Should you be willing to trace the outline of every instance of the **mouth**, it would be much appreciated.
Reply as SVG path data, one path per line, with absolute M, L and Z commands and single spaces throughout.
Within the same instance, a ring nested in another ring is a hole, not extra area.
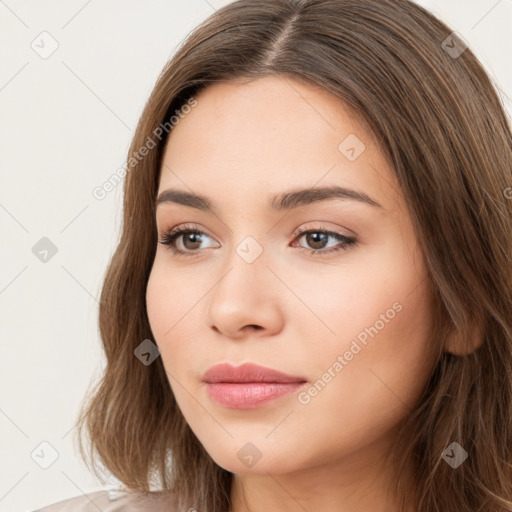
M 203 375 L 203 381 L 207 386 L 209 397 L 218 404 L 228 408 L 249 409 L 259 407 L 278 398 L 296 391 L 308 382 L 304 377 L 289 375 L 278 371 L 251 363 L 247 363 L 237 367 L 227 364 L 220 364 L 212 367 Z

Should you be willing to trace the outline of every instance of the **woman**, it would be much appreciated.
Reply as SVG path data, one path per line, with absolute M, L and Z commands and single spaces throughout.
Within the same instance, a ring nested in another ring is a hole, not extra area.
M 116 501 L 103 491 L 61 502 L 40 510 L 164 510 L 229 512 L 291 510 L 431 512 L 512 510 L 512 270 L 512 138 L 509 122 L 492 83 L 471 50 L 442 22 L 409 0 L 314 0 L 310 1 L 238 0 L 220 9 L 191 34 L 160 75 L 138 125 L 127 159 L 122 237 L 109 266 L 103 287 L 99 322 L 107 360 L 106 371 L 79 418 L 80 433 L 86 431 L 93 471 L 97 460 L 124 485 Z

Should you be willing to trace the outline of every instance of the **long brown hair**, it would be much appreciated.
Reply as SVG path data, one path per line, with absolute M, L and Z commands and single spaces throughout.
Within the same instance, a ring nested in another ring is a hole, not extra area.
M 407 489 L 401 477 L 394 480 L 402 511 L 411 500 L 418 512 L 449 511 L 467 512 L 512 510 L 512 132 L 499 92 L 469 47 L 465 49 L 447 25 L 413 2 L 406 0 L 238 0 L 221 8 L 191 33 L 162 71 L 140 119 L 128 154 L 124 193 L 124 214 L 121 238 L 108 267 L 102 288 L 99 324 L 107 365 L 89 400 L 83 405 L 78 422 L 80 452 L 88 464 L 82 438 L 86 429 L 93 471 L 102 479 L 96 460 L 130 489 L 144 491 L 160 489 L 176 492 L 182 507 L 214 512 L 228 512 L 233 474 L 218 466 L 189 428 L 173 396 L 161 359 L 145 367 L 134 355 L 134 350 L 144 339 L 153 339 L 145 307 L 145 292 L 157 244 L 155 202 L 165 141 L 189 100 L 211 83 L 280 75 L 324 88 L 354 109 L 375 136 L 394 169 L 426 259 L 437 310 L 435 331 L 440 348 L 453 332 L 459 341 L 459 354 L 442 350 L 423 396 L 402 427 L 398 440 L 390 454 L 396 468 L 408 468 L 406 461 L 414 460 L 418 490 Z M 455 441 L 469 454 L 466 460 L 454 470 L 441 455 Z

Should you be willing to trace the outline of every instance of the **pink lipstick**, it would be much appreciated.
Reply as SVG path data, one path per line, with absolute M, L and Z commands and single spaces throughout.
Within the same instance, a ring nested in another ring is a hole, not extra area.
M 219 364 L 212 367 L 204 374 L 203 380 L 207 385 L 207 390 L 211 399 L 219 404 L 229 408 L 246 409 L 256 408 L 282 396 L 297 390 L 308 381 L 302 377 L 288 375 L 278 371 L 251 363 L 247 363 L 237 367 L 227 364 Z

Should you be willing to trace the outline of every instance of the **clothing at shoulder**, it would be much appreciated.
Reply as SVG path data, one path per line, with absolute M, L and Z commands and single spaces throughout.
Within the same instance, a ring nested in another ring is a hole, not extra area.
M 103 512 L 146 512 L 150 510 L 153 512 L 178 512 L 176 495 L 163 492 L 137 493 L 116 489 L 98 491 L 73 497 L 45 506 L 32 512 L 98 512 L 99 509 Z

